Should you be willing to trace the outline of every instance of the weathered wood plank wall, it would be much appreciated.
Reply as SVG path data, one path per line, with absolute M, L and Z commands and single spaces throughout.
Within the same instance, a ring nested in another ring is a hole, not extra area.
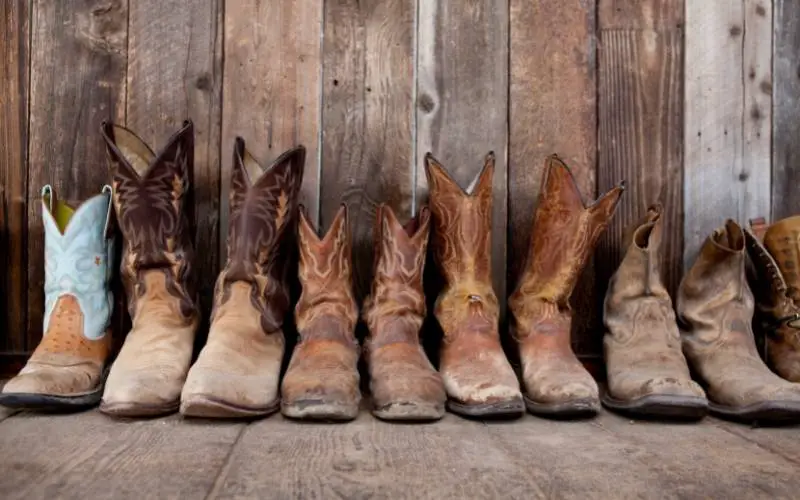
M 351 206 L 358 297 L 368 293 L 372 268 L 372 226 L 376 205 L 387 202 L 405 220 L 428 198 L 422 158 L 430 150 L 465 188 L 473 180 L 489 150 L 496 153 L 493 252 L 495 288 L 504 304 L 525 260 L 544 158 L 556 152 L 570 164 L 587 202 L 624 178 L 629 186 L 615 218 L 575 293 L 574 347 L 588 361 L 601 356 L 600 304 L 607 280 L 621 257 L 623 231 L 653 203 L 664 204 L 667 230 L 664 271 L 669 288 L 674 291 L 684 268 L 708 233 L 729 216 L 743 222 L 754 216 L 783 217 L 800 211 L 792 190 L 800 174 L 800 149 L 796 127 L 800 113 L 800 8 L 789 0 L 564 0 L 556 3 L 521 0 L 240 0 L 118 0 L 61 2 L 14 0 L 0 4 L 0 79 L 0 182 L 0 239 L 6 270 L 0 283 L 3 308 L 0 337 L 0 367 L 13 370 L 41 338 L 43 267 L 40 188 L 50 182 L 64 199 L 80 200 L 96 193 L 108 179 L 99 127 L 103 119 L 125 124 L 158 149 L 187 117 L 196 124 L 195 207 L 204 310 L 208 311 L 213 283 L 226 255 L 228 190 L 233 139 L 241 135 L 256 158 L 266 165 L 288 148 L 301 143 L 308 149 L 302 203 L 324 232 L 340 202 Z

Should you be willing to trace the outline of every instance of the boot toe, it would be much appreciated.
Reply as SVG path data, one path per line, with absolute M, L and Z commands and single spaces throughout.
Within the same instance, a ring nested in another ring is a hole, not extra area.
M 75 366 L 43 366 L 29 367 L 21 373 L 7 382 L 2 390 L 2 394 L 34 394 L 67 397 L 81 396 L 97 390 L 100 380 L 100 374 L 98 369 L 92 366 L 83 365 Z
M 148 370 L 131 373 L 111 372 L 101 401 L 100 410 L 108 415 L 129 416 L 155 416 L 173 412 L 178 409 L 181 391 L 183 383 L 183 377 L 175 377 L 172 370 L 162 370 L 155 366 Z
M 661 395 L 682 397 L 705 398 L 705 393 L 698 383 L 690 379 L 683 379 L 672 377 L 659 377 L 647 381 L 642 386 L 640 393 L 640 397 L 655 395 Z
M 282 387 L 281 411 L 287 417 L 301 419 L 305 418 L 314 419 L 351 420 L 357 416 L 360 402 L 359 377 L 357 371 L 353 370 L 318 371 L 312 373 L 300 372 L 288 373 L 283 382 Z

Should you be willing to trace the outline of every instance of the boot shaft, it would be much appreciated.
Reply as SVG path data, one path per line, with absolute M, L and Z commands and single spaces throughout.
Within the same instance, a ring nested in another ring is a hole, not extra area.
M 53 314 L 60 299 L 66 296 L 73 296 L 82 314 L 83 337 L 95 341 L 104 335 L 109 324 L 113 308 L 113 297 L 110 286 L 114 256 L 114 239 L 110 226 L 112 217 L 111 206 L 111 186 L 105 186 L 100 194 L 92 197 L 75 207 L 58 199 L 53 188 L 47 184 L 42 190 L 42 208 L 45 239 L 45 302 L 44 333 L 48 331 Z
M 182 128 L 169 139 L 166 146 L 157 154 L 129 129 L 109 123 L 103 123 L 102 133 L 106 143 L 113 183 L 113 200 L 123 239 L 121 277 L 126 289 L 131 317 L 135 316 L 137 298 L 145 292 L 144 275 L 155 270 L 163 273 L 167 289 L 171 295 L 179 299 L 182 316 L 189 318 L 198 314 L 194 269 L 194 230 L 192 185 L 194 141 L 193 124 L 186 120 Z
M 295 309 L 296 326 L 302 338 L 329 338 L 353 340 L 358 311 L 353 291 L 352 278 L 351 245 L 347 207 L 342 205 L 336 215 L 327 233 L 321 239 L 300 206 L 298 238 L 299 259 L 298 274 L 302 292 Z
M 794 303 L 800 303 L 800 216 L 794 216 L 779 221 L 771 225 L 766 231 L 763 238 L 763 243 L 776 264 L 786 285 L 785 293 Z

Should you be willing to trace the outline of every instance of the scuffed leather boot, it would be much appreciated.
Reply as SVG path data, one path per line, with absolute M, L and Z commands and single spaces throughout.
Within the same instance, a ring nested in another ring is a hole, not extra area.
M 354 333 L 358 315 L 358 308 L 353 294 L 350 232 L 346 206 L 342 205 L 326 235 L 321 240 L 301 208 L 299 228 L 299 275 L 302 293 L 294 311 L 299 338 L 281 386 L 282 397 L 281 408 L 283 414 L 290 418 L 321 420 L 352 420 L 358 415 L 360 399 L 358 363 L 360 349 Z
M 768 228 L 763 219 L 751 221 L 753 233 L 745 231 L 748 254 L 753 265 L 747 269 L 751 270 L 749 282 L 755 296 L 757 333 L 761 334 L 765 344 L 767 364 L 782 377 L 792 382 L 800 383 L 800 273 L 800 217 L 794 216 L 777 222 Z M 759 241 L 762 237 L 764 245 Z
M 447 408 L 454 412 L 469 417 L 518 416 L 524 415 L 524 407 L 517 378 L 501 347 L 498 328 L 499 308 L 497 297 L 492 287 L 491 262 L 492 180 L 494 169 L 494 154 L 487 155 L 484 166 L 469 192 L 462 189 L 429 152 L 425 158 L 433 225 L 431 243 L 438 270 L 444 281 L 444 288 L 436 301 L 434 313 L 444 332 L 444 337 L 440 355 L 440 370 L 448 397 Z
M 512 328 L 519 347 L 526 405 L 530 412 L 544 416 L 567 417 L 593 416 L 600 408 L 597 384 L 575 355 L 571 347 L 571 330 L 572 312 L 569 300 L 579 276 L 611 218 L 624 190 L 624 184 L 614 188 L 589 207 L 585 207 L 570 170 L 555 154 L 546 160 L 538 203 L 535 213 L 528 257 L 515 292 L 509 297 L 509 307 L 512 317 Z
M 677 300 L 677 312 L 682 331 L 683 349 L 694 372 L 700 377 L 710 401 L 709 409 L 721 417 L 743 420 L 780 421 L 800 419 L 800 384 L 794 384 L 782 379 L 768 369 L 757 353 L 751 322 L 754 310 L 754 299 L 745 277 L 745 234 L 741 227 L 729 219 L 724 226 L 716 230 L 704 243 L 695 262 L 680 284 Z
M 45 242 L 45 297 L 44 336 L 29 360 L 19 373 L 4 386 L 0 398 L 0 404 L 8 407 L 38 410 L 77 410 L 96 405 L 102 396 L 105 369 L 111 346 L 110 320 L 113 308 L 113 295 L 109 288 L 114 257 L 113 236 L 109 230 L 111 215 L 111 187 L 106 185 L 101 194 L 94 196 L 75 208 L 56 198 L 54 190 L 48 185 L 42 189 L 42 206 Z
M 423 274 L 429 235 L 430 211 L 423 206 L 419 215 L 404 226 L 400 224 L 390 207 L 382 204 L 378 207 L 375 226 L 375 248 L 376 256 L 371 294 L 365 301 L 363 316 L 370 332 L 365 344 L 365 357 L 369 370 L 374 416 L 386 420 L 436 420 L 444 415 L 446 396 L 442 380 L 430 362 L 420 343 L 419 334 L 426 310 L 423 288 Z
M 121 277 L 125 287 L 132 327 L 110 371 L 100 407 L 103 413 L 121 416 L 144 416 L 165 414 L 178 409 L 181 391 L 191 360 L 194 338 L 200 317 L 194 279 L 194 270 L 192 178 L 194 144 L 193 125 L 187 120 L 181 129 L 170 138 L 165 148 L 157 155 L 130 130 L 105 122 L 102 131 L 107 147 L 113 179 L 114 203 L 123 238 Z
M 671 299 L 661 280 L 662 211 L 660 206 L 652 206 L 643 221 L 634 224 L 632 234 L 627 239 L 628 249 L 618 269 L 611 279 L 604 303 L 604 323 L 607 329 L 604 339 L 604 350 L 609 388 L 602 398 L 603 404 L 608 408 L 633 415 L 695 419 L 703 417 L 707 413 L 708 402 L 701 387 L 691 379 L 687 362 L 682 352 L 680 335 Z
M 244 139 L 236 138 L 231 183 L 227 262 L 217 280 L 210 329 L 207 342 L 189 373 L 181 395 L 181 413 L 188 416 L 225 418 L 264 416 L 280 408 L 279 377 L 284 351 L 283 321 L 290 306 L 287 274 L 288 262 L 295 241 L 297 204 L 305 157 L 305 149 L 301 146 L 283 153 L 268 169 L 263 170 L 246 149 Z

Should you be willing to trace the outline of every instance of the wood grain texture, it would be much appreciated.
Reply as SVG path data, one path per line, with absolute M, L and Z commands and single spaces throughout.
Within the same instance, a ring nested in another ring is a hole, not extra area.
M 684 234 L 685 240 L 684 267 L 691 265 L 703 240 L 728 217 L 745 224 L 749 218 L 767 215 L 770 207 L 770 107 L 763 104 L 768 98 L 761 87 L 763 82 L 771 82 L 770 55 L 771 38 L 770 19 L 757 13 L 767 9 L 766 2 L 759 0 L 711 0 L 700 2 L 688 2 L 686 6 L 685 63 L 685 105 Z
M 29 0 L 13 0 L 0 3 L 0 73 L 2 80 L 0 92 L 0 174 L 0 261 L 6 265 L 0 281 L 0 327 L 4 333 L 0 335 L 0 350 L 22 352 L 26 351 L 27 329 L 27 249 L 26 245 L 27 229 L 28 121 L 28 101 L 30 4 Z
M 598 110 L 598 190 L 603 192 L 626 178 L 626 191 L 618 207 L 617 212 L 598 248 L 597 259 L 604 264 L 598 268 L 598 287 L 604 288 L 625 252 L 624 234 L 629 227 L 640 219 L 651 204 L 660 203 L 664 208 L 664 235 L 662 249 L 662 276 L 669 291 L 675 293 L 682 274 L 683 252 L 683 187 L 682 183 L 683 157 L 683 31 L 675 26 L 682 24 L 683 2 L 646 1 L 637 3 L 638 9 L 620 9 L 612 6 L 631 3 L 617 0 L 600 0 L 600 14 L 611 12 L 615 15 L 600 15 Z M 613 26 L 628 26 L 621 29 L 606 27 L 606 21 Z M 674 11 L 666 10 L 665 5 L 670 5 Z
M 675 28 L 682 28 L 684 23 L 684 0 L 598 0 L 598 24 L 600 29 L 634 29 L 669 30 Z
M 127 83 L 127 125 L 154 149 L 160 149 L 188 117 L 192 120 L 195 128 L 194 181 L 196 266 L 202 310 L 206 316 L 210 311 L 213 290 L 219 267 L 220 153 L 222 62 L 222 0 L 137 0 L 130 5 Z
M 125 91 L 127 24 L 127 0 L 79 0 L 68 2 L 54 2 L 47 0 L 34 0 L 32 14 L 28 204 L 28 348 L 33 349 L 41 338 L 43 314 L 44 251 L 40 191 L 43 185 L 52 184 L 61 199 L 78 202 L 100 193 L 102 187 L 109 182 L 105 149 L 98 133 L 102 120 L 124 121 L 125 112 Z
M 0 475 L 0 497 L 6 499 L 55 498 L 72 499 L 95 498 L 203 498 L 213 485 L 217 473 L 223 466 L 230 450 L 243 428 L 243 424 L 198 422 L 182 419 L 177 415 L 162 419 L 123 421 L 112 419 L 95 411 L 70 415 L 50 416 L 21 413 L 0 423 L 0 450 L 16 450 L 15 454 L 3 453 L 0 457 L 4 474 Z
M 500 301 L 502 315 L 505 311 L 506 279 L 508 125 L 508 86 L 509 64 L 508 60 L 509 0 L 427 0 L 419 3 L 418 26 L 416 125 L 416 201 L 418 205 L 427 200 L 427 183 L 424 172 L 424 155 L 431 151 L 462 187 L 467 188 L 475 179 L 483 166 L 485 156 L 491 151 L 495 152 L 496 160 L 493 189 L 492 253 L 494 289 Z
M 508 279 L 509 293 L 514 289 L 528 253 L 534 212 L 536 205 L 546 156 L 555 152 L 571 167 L 585 201 L 593 200 L 596 194 L 596 47 L 596 2 L 592 0 L 567 0 L 556 2 L 533 2 L 526 0 L 510 0 L 510 93 L 509 116 L 510 121 L 508 181 L 509 267 Z M 594 265 L 589 262 L 574 292 L 573 346 L 579 354 L 599 353 L 597 329 L 600 325 L 594 281 Z
M 772 92 L 773 98 L 772 181 L 772 220 L 776 221 L 789 216 L 800 214 L 800 196 L 797 196 L 796 188 L 800 183 L 800 135 L 797 130 L 800 123 L 800 3 L 795 0 L 774 0 L 774 47 Z M 765 82 L 762 87 L 765 92 L 770 88 Z
M 248 149 L 262 165 L 268 165 L 286 150 L 298 144 L 304 145 L 307 151 L 301 199 L 312 219 L 316 222 L 319 203 L 319 166 L 321 39 L 323 13 L 322 2 L 315 0 L 299 0 L 292 2 L 277 0 L 239 0 L 225 4 L 225 54 L 224 58 L 221 197 L 220 256 L 224 263 L 226 256 L 225 239 L 227 234 L 228 200 L 233 145 L 236 135 L 244 137 Z
M 325 26 L 323 56 L 323 119 L 320 224 L 324 230 L 331 223 L 341 202 L 349 206 L 353 241 L 354 276 L 356 296 L 362 300 L 370 289 L 373 260 L 373 229 L 377 204 L 387 203 L 403 221 L 409 218 L 413 212 L 414 177 L 412 129 L 414 74 L 414 18 L 416 11 L 416 0 L 330 0 L 325 3 Z

